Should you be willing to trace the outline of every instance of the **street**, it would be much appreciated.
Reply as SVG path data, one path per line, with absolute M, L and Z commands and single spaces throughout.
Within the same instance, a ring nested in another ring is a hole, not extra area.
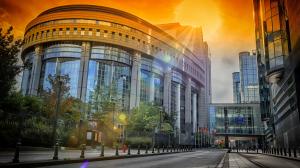
M 195 152 L 188 152 L 184 153 L 170 154 L 154 156 L 135 158 L 126 159 L 112 160 L 102 161 L 90 162 L 71 164 L 60 165 L 54 166 L 50 166 L 47 168 L 106 168 L 162 168 L 195 168 L 195 167 L 199 168 L 203 167 L 208 168 L 216 167 L 223 157 L 225 153 L 225 150 L 220 150 L 210 149 L 208 150 L 199 150 Z

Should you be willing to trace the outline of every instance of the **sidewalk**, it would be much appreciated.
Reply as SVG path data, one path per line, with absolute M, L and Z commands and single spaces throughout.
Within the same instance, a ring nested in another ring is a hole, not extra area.
M 292 160 L 288 158 L 279 157 L 275 157 L 270 155 L 258 154 L 247 154 L 243 153 L 241 155 L 249 160 L 251 160 L 251 162 L 256 163 L 260 165 L 263 165 L 263 167 L 278 168 L 299 168 L 300 166 L 300 161 L 298 160 Z
M 228 153 L 228 159 L 229 165 L 228 163 L 229 168 L 260 168 L 245 158 L 240 155 L 241 154 L 235 153 Z
M 42 150 L 38 151 L 20 151 L 20 162 L 35 161 L 52 160 L 52 159 L 54 152 L 53 150 Z M 80 158 L 81 150 L 59 150 L 58 155 L 59 159 L 61 160 L 76 159 Z M 1 151 L 0 154 L 0 163 L 7 163 L 12 162 L 12 160 L 14 156 L 14 151 Z M 96 149 L 87 149 L 89 150 L 85 150 L 85 158 L 90 158 L 99 157 L 101 152 L 100 150 Z M 104 155 L 107 156 L 115 156 L 115 149 L 109 149 L 105 148 Z M 127 155 L 127 149 L 125 153 L 124 154 L 122 149 L 119 149 L 119 155 Z M 135 149 L 131 149 L 131 154 L 137 154 L 137 150 Z M 141 154 L 145 154 L 145 150 L 140 150 Z M 152 151 L 148 151 L 149 154 Z

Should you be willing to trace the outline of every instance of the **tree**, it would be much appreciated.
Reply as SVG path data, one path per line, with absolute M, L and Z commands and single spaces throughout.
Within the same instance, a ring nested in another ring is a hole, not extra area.
M 163 132 L 169 132 L 173 130 L 172 125 L 171 117 L 158 106 L 153 105 L 149 103 L 141 103 L 139 107 L 133 109 L 129 117 L 128 126 L 129 131 L 138 133 L 139 134 L 146 133 L 150 133 L 154 131 L 156 129 L 161 129 L 158 131 Z
M 0 104 L 7 97 L 12 89 L 16 82 L 15 77 L 22 71 L 22 67 L 18 65 L 18 54 L 22 45 L 23 45 L 23 41 L 21 40 L 15 40 L 14 37 L 13 32 L 13 28 L 11 27 L 4 33 L 2 28 L 0 28 Z

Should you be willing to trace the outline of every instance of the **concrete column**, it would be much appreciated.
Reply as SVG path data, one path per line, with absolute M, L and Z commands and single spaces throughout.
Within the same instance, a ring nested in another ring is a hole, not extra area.
M 28 69 L 24 69 L 22 78 L 21 89 L 22 94 L 25 95 L 27 94 L 27 88 L 29 84 L 30 81 L 28 81 L 28 78 L 30 74 L 30 71 Z
M 91 43 L 89 42 L 82 42 L 82 47 L 80 64 L 79 79 L 78 84 L 77 97 L 81 99 L 84 103 L 86 99 L 87 85 L 88 71 L 89 61 L 91 50 Z
M 168 68 L 165 73 L 164 75 L 164 79 L 163 94 L 163 105 L 165 109 L 165 110 L 169 115 L 171 111 L 171 84 L 172 86 L 171 80 L 172 76 L 172 72 L 170 68 Z
M 202 87 L 199 88 L 199 92 L 198 95 L 199 93 L 198 108 L 198 123 L 199 127 L 207 127 L 208 125 L 208 115 L 207 104 L 205 102 L 205 89 Z
M 37 95 L 38 91 L 39 84 L 40 78 L 41 69 L 42 63 L 42 46 L 38 45 L 39 46 L 35 46 L 35 52 L 32 66 L 31 77 L 29 84 L 29 94 L 32 95 Z
M 154 94 L 155 90 L 154 79 L 154 75 L 155 74 L 151 73 L 150 80 L 150 90 L 149 95 L 150 93 L 149 97 L 149 101 L 151 102 L 154 102 Z
M 179 131 L 179 136 L 181 131 L 179 130 L 181 129 L 180 126 L 180 118 L 181 120 L 180 115 L 180 93 L 181 95 L 180 90 L 180 84 L 177 84 L 176 89 L 176 97 L 175 101 L 176 99 L 175 105 L 176 103 L 176 110 L 177 116 L 176 125 Z
M 192 118 L 191 113 L 191 80 L 190 77 L 187 81 L 187 83 L 185 93 L 185 123 L 187 123 L 191 124 L 191 116 Z
M 197 129 L 197 94 L 193 93 L 192 102 L 193 100 L 193 105 L 192 109 L 193 117 L 192 116 L 193 122 L 193 132 L 195 133 Z
M 132 108 L 139 106 L 140 98 L 140 79 L 141 75 L 140 66 L 141 66 L 140 61 L 141 57 L 141 53 L 137 52 L 136 51 L 133 55 L 133 61 L 132 65 L 131 80 L 130 97 L 130 109 L 134 109 Z

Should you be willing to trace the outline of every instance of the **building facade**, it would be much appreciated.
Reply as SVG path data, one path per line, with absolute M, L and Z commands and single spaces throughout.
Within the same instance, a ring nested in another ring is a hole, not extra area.
M 300 6 L 299 1 L 277 0 L 254 0 L 255 27 L 257 52 L 259 56 L 257 60 L 261 63 L 260 70 L 260 77 L 268 79 L 262 82 L 261 87 L 261 94 L 263 97 L 262 107 L 265 108 L 265 117 L 267 134 L 266 135 L 267 142 L 269 146 L 284 147 L 299 147 L 300 137 L 299 133 L 300 129 L 299 100 L 299 88 L 300 82 L 299 77 L 299 50 L 300 52 L 299 41 L 300 34 L 299 28 L 300 24 L 299 17 Z M 267 93 L 264 88 L 269 88 Z
M 260 108 L 258 103 L 253 104 L 247 103 L 225 103 L 221 104 L 211 104 L 210 111 L 211 117 L 210 121 L 214 121 L 215 123 L 210 125 L 214 126 L 216 139 L 224 141 L 226 147 L 230 146 L 229 142 L 231 142 L 231 147 L 235 146 L 236 148 L 238 141 L 239 143 L 243 142 L 244 147 L 251 147 L 246 145 L 257 146 L 261 146 L 261 138 L 263 134 L 263 126 L 261 121 Z
M 233 87 L 233 102 L 236 103 L 241 103 L 241 91 L 240 76 L 240 72 L 234 72 L 232 73 Z
M 50 76 L 66 75 L 69 79 L 69 95 L 78 98 L 89 106 L 89 115 L 102 109 L 101 102 L 108 101 L 117 101 L 121 111 L 128 112 L 142 102 L 150 102 L 162 107 L 170 114 L 175 112 L 178 144 L 189 144 L 193 142 L 193 135 L 201 124 L 199 117 L 202 113 L 208 115 L 204 108 L 207 102 L 207 84 L 210 79 L 205 60 L 208 46 L 200 48 L 201 52 L 195 52 L 161 29 L 134 15 L 118 10 L 106 7 L 86 5 L 70 5 L 50 9 L 42 13 L 27 25 L 24 37 L 25 42 L 21 57 L 32 65 L 24 71 L 22 85 L 22 93 L 30 95 L 38 95 L 53 89 L 49 80 Z M 202 42 L 197 45 L 202 46 Z
M 259 102 L 259 91 L 258 76 L 257 71 L 258 73 L 257 66 L 256 55 L 254 54 L 250 54 L 250 52 L 240 52 L 239 55 L 240 74 L 241 94 L 241 102 L 244 103 L 252 103 Z

